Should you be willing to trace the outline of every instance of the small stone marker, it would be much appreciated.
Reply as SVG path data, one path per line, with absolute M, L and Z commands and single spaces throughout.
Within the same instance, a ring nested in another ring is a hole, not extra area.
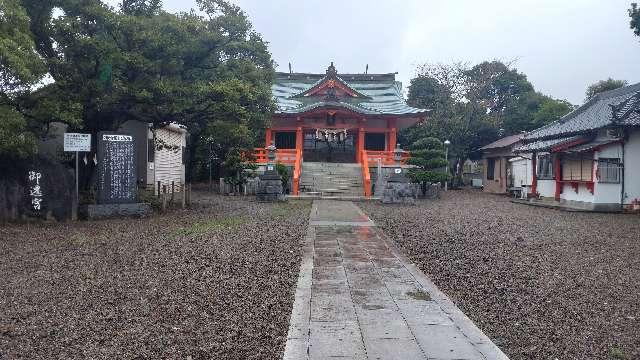
M 105 204 L 132 203 L 136 201 L 137 184 L 136 183 L 137 175 L 135 147 L 135 139 L 130 135 L 101 132 L 98 136 L 98 169 L 99 173 L 98 184 L 98 203 Z

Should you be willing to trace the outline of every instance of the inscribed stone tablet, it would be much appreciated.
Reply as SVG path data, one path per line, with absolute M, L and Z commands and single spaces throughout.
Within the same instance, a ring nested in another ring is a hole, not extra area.
M 137 177 L 136 170 L 135 142 L 134 137 L 130 135 L 106 132 L 102 132 L 98 134 L 98 200 L 100 204 L 119 203 L 130 203 L 136 201 L 137 185 L 136 181 Z

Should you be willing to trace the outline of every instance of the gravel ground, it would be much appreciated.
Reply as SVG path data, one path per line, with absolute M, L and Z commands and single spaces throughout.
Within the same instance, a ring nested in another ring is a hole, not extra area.
M 282 357 L 301 256 L 301 241 L 306 231 L 310 203 L 264 204 L 239 197 L 220 197 L 194 193 L 195 207 L 148 219 L 120 220 L 58 224 L 27 224 L 0 227 L 0 359 L 273 359 Z
M 401 207 L 362 202 L 362 207 L 424 272 L 482 329 L 513 359 L 640 359 L 640 215 L 571 213 L 510 203 L 508 198 L 469 190 L 447 192 L 441 200 L 419 202 L 417 206 Z

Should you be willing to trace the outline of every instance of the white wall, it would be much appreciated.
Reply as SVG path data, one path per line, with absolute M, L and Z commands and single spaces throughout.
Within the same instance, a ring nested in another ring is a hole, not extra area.
M 596 176 L 593 177 L 596 179 L 595 188 L 595 194 L 594 203 L 611 204 L 621 204 L 621 184 L 609 183 L 599 183 Z M 622 144 L 611 144 L 601 149 L 594 154 L 594 159 L 603 158 L 615 158 L 622 159 Z M 597 170 L 597 161 L 596 163 L 596 172 Z
M 155 130 L 156 141 L 155 160 L 154 164 L 155 170 L 155 179 L 154 183 L 157 187 L 157 182 L 160 181 L 162 185 L 166 185 L 169 192 L 171 184 L 173 181 L 176 186 L 176 191 L 179 191 L 185 180 L 185 167 L 182 163 L 182 147 L 186 145 L 186 136 L 184 131 L 178 131 L 167 128 L 161 128 Z M 176 146 L 178 149 L 158 149 L 158 146 L 163 143 L 172 146 Z
M 526 158 L 518 157 L 513 159 L 509 160 L 511 167 L 511 173 L 514 180 L 513 185 L 517 187 L 524 185 L 532 185 L 532 161 Z
M 537 183 L 537 192 L 543 197 L 548 197 L 553 198 L 555 195 L 555 180 L 538 180 Z
M 579 184 L 577 193 L 574 188 L 568 184 L 564 184 L 562 193 L 560 194 L 560 198 L 569 201 L 573 201 L 586 202 L 593 203 L 595 196 L 587 188 L 585 184 Z
M 631 132 L 624 149 L 624 189 L 625 193 L 624 204 L 630 204 L 636 199 L 640 200 L 640 130 L 636 130 Z

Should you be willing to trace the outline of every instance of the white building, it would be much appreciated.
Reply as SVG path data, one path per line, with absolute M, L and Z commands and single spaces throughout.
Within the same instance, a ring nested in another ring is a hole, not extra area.
M 119 129 L 135 137 L 138 168 L 138 182 L 142 188 L 153 189 L 156 194 L 164 185 L 169 193 L 173 184 L 175 192 L 180 192 L 185 181 L 186 147 L 187 131 L 179 125 L 172 123 L 153 129 L 149 124 L 137 121 L 127 121 Z
M 525 158 L 531 158 L 531 190 L 532 200 L 572 208 L 597 211 L 619 211 L 623 209 L 637 210 L 640 206 L 640 83 L 599 94 L 574 111 L 555 122 L 533 131 L 523 138 L 523 144 L 515 150 Z

